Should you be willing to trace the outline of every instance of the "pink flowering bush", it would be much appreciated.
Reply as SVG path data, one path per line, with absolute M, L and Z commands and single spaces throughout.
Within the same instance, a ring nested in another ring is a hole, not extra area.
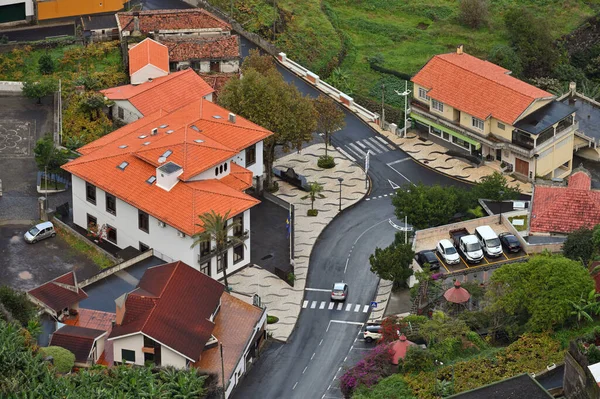
M 345 398 L 350 398 L 355 389 L 362 386 L 370 387 L 374 385 L 381 379 L 393 374 L 395 368 L 392 364 L 392 352 L 389 344 L 383 344 L 376 347 L 354 366 L 346 371 L 340 379 L 340 388 Z

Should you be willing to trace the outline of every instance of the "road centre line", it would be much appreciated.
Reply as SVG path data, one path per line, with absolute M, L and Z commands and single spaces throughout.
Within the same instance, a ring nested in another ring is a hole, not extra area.
M 392 166 L 389 164 L 386 165 L 391 168 L 393 170 L 399 175 L 409 182 L 410 183 L 412 183 L 409 179 L 397 170 Z
M 292 389 L 293 391 L 296 387 L 298 383 L 299 382 L 296 382 L 293 387 Z
M 303 371 L 302 373 L 303 375 L 306 371 L 308 367 L 309 366 L 306 366 Z
M 314 357 L 316 353 L 317 352 L 313 353 L 310 360 L 312 360 Z

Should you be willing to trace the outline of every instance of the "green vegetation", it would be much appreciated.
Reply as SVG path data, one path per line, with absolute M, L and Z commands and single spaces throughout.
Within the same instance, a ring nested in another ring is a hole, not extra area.
M 44 358 L 49 356 L 53 357 L 54 367 L 57 373 L 64 374 L 70 372 L 74 365 L 75 359 L 75 355 L 68 350 L 58 346 L 50 346 L 48 347 L 40 348 L 40 353 Z
M 310 199 L 311 203 L 311 207 L 309 210 L 308 216 L 311 216 L 310 211 L 316 211 L 314 208 L 314 203 L 316 199 L 322 199 L 326 197 L 321 192 L 325 189 L 320 183 L 316 182 L 310 182 L 309 187 L 308 194 L 300 198 L 303 200 Z M 316 212 L 313 216 L 316 216 Z
M 86 256 L 93 261 L 96 265 L 102 269 L 110 267 L 114 265 L 113 261 L 104 254 L 97 248 L 86 240 L 76 236 L 64 229 L 59 225 L 55 223 L 55 229 L 58 235 L 63 239 L 64 239 L 74 252 L 82 254 Z
M 416 399 L 411 390 L 407 385 L 402 376 L 398 374 L 396 374 L 383 379 L 379 383 L 372 387 L 360 386 L 351 397 L 354 399 Z
M 415 255 L 411 243 L 406 244 L 402 243 L 394 243 L 383 249 L 377 247 L 369 259 L 370 265 L 370 270 L 381 278 L 393 282 L 395 287 L 406 286 L 407 280 L 413 273 L 411 265 Z
M 513 223 L 514 228 L 518 231 L 523 231 L 527 230 L 528 226 L 528 215 L 520 215 L 522 216 L 517 216 L 509 217 L 508 219 L 512 224 L 513 220 L 523 220 L 523 224 L 521 225 L 514 225 Z
M 274 324 L 278 322 L 279 320 L 279 318 L 275 316 L 269 315 L 267 315 L 267 324 Z
M 25 292 L 18 291 L 8 286 L 2 285 L 0 288 L 0 320 L 9 321 L 7 322 L 18 321 L 21 326 L 27 326 L 29 321 L 33 318 L 36 312 L 36 308 L 28 299 Z
M 571 232 L 567 237 L 567 239 L 564 243 L 562 248 L 564 256 L 570 259 L 581 262 L 586 267 L 594 254 L 598 254 L 599 248 L 598 244 L 594 241 L 594 235 L 600 233 L 600 225 L 597 225 L 593 230 L 584 228 Z

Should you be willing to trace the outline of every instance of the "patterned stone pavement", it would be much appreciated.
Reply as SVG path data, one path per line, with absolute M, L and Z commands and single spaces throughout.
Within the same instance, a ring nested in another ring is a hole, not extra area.
M 301 200 L 307 193 L 279 180 L 279 191 L 274 194 L 295 205 L 295 283 L 293 287 L 267 271 L 259 267 L 249 267 L 231 276 L 228 281 L 235 291 L 246 294 L 258 293 L 269 314 L 279 318 L 279 322 L 267 326 L 268 330 L 276 340 L 286 341 L 292 332 L 301 309 L 303 296 L 309 265 L 310 254 L 319 234 L 338 213 L 340 186 L 337 178 L 342 177 L 342 210 L 356 203 L 365 196 L 367 189 L 365 181 L 366 177 L 363 170 L 330 147 L 329 154 L 336 160 L 336 167 L 332 169 L 322 169 L 317 166 L 317 160 L 325 151 L 324 144 L 316 144 L 302 150 L 300 154 L 296 153 L 290 154 L 276 161 L 275 166 L 283 169 L 291 167 L 299 174 L 304 175 L 309 183 L 315 181 L 323 185 L 324 189 L 322 193 L 326 198 L 315 200 L 315 207 L 320 213 L 315 217 L 307 217 L 307 211 L 310 207 L 310 200 Z

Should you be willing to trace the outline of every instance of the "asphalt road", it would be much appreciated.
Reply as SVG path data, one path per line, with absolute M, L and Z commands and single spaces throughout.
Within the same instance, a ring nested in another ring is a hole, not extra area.
M 47 26 L 46 27 L 40 26 L 25 29 L 9 30 L 4 30 L 0 31 L 0 35 L 6 35 L 9 41 L 29 41 L 44 40 L 51 37 L 62 36 L 75 36 L 75 27 L 74 23 L 66 23 L 66 24 Z

